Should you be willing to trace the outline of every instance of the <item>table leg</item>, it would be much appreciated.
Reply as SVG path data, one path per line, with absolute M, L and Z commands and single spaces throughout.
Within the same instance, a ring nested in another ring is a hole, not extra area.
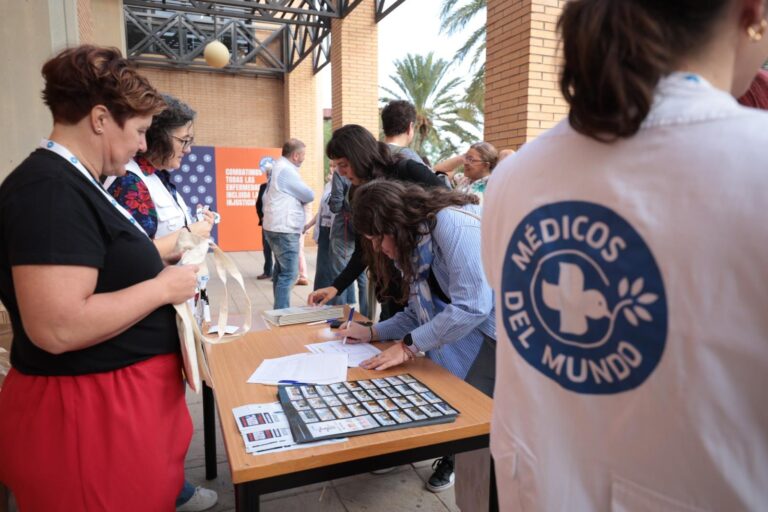
M 247 482 L 243 484 L 234 484 L 235 489 L 236 509 L 237 512 L 259 512 L 260 508 L 260 494 L 249 486 Z
M 490 458 L 490 485 L 489 504 L 488 508 L 489 512 L 499 512 L 499 507 L 497 489 L 497 485 L 495 475 L 495 467 L 492 455 Z
M 210 480 L 217 478 L 216 447 L 216 439 L 215 430 L 216 426 L 215 417 L 215 408 L 213 390 L 207 384 L 203 383 L 203 416 L 205 467 L 206 469 L 206 479 Z

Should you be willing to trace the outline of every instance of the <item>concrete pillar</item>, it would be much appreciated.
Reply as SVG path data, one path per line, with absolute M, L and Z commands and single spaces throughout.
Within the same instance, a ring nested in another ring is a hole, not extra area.
M 43 82 L 40 72 L 43 63 L 55 53 L 65 47 L 78 44 L 77 0 L 50 0 L 46 1 L 0 1 L 0 18 L 3 22 L 3 28 L 0 32 L 0 61 L 3 67 L 0 76 L 0 119 L 4 119 L 0 126 L 0 180 L 4 179 L 37 145 L 41 138 L 49 135 L 52 127 L 52 120 L 48 110 L 40 98 Z
M 317 83 L 313 70 L 312 59 L 306 57 L 299 66 L 285 76 L 284 81 L 284 140 L 291 138 L 297 138 L 306 144 L 306 158 L 300 170 L 300 174 L 307 185 L 315 191 L 315 201 L 312 216 L 317 210 L 317 206 L 324 186 L 323 177 L 323 151 L 322 110 L 319 105 Z
M 485 140 L 500 148 L 517 148 L 559 122 L 568 112 L 567 106 L 559 90 L 559 69 L 558 40 L 556 24 L 566 0 L 487 0 L 486 94 L 485 99 Z
M 363 0 L 360 4 L 343 19 L 332 21 L 332 44 L 331 53 L 333 106 L 332 111 L 332 127 L 336 129 L 346 124 L 358 124 L 364 126 L 378 139 L 379 132 L 378 91 L 378 43 L 377 26 L 375 20 L 375 0 Z

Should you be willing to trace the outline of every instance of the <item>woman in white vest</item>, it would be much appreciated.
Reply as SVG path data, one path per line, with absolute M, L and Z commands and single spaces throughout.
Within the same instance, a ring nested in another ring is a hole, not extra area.
M 768 228 L 764 219 L 768 198 L 768 113 L 739 106 L 733 96 L 742 95 L 768 56 L 766 0 L 573 0 L 566 2 L 559 22 L 564 60 L 560 86 L 570 108 L 569 117 L 499 165 L 486 192 L 482 236 L 484 268 L 496 292 L 498 329 L 497 376 L 491 440 L 502 510 L 646 511 L 765 510 L 768 505 L 768 406 Z
M 204 211 L 205 219 L 198 221 L 194 220 L 187 205 L 170 178 L 170 173 L 180 167 L 183 156 L 191 151 L 191 146 L 194 141 L 194 119 L 196 114 L 188 105 L 169 95 L 162 95 L 168 108 L 153 118 L 152 125 L 147 133 L 147 150 L 130 162 L 126 168 L 128 172 L 124 176 L 108 180 L 104 185 L 120 204 L 127 209 L 155 242 L 161 255 L 168 255 L 175 246 L 179 231 L 184 228 L 201 237 L 209 237 L 213 224 L 214 214 L 208 210 Z
M 113 196 L 133 217 L 153 240 L 160 254 L 164 257 L 171 255 L 176 243 L 180 230 L 185 229 L 204 238 L 210 236 L 214 214 L 205 209 L 205 219 L 193 222 L 187 205 L 170 178 L 170 173 L 180 167 L 183 156 L 191 151 L 191 146 L 194 140 L 193 122 L 196 114 L 188 105 L 169 95 L 162 95 L 167 107 L 164 111 L 153 117 L 152 123 L 146 134 L 147 149 L 128 164 L 126 168 L 128 172 L 123 176 L 106 180 L 104 185 Z M 218 497 L 215 491 L 192 485 L 186 478 L 176 503 L 178 512 L 193 512 L 205 510 L 215 505 Z

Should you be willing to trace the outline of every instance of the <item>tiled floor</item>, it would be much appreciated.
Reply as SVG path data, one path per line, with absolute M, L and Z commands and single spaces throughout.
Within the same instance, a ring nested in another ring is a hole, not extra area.
M 391 473 L 377 475 L 369 473 L 262 496 L 261 509 L 266 512 L 291 511 L 354 512 L 359 511 L 376 512 L 409 511 L 430 512 L 459 511 L 455 505 L 453 488 L 437 495 L 425 490 L 425 482 L 431 474 L 431 460 L 409 465 L 401 466 Z M 216 512 L 233 511 L 235 505 L 233 489 L 229 474 L 228 466 L 218 426 L 217 435 L 218 479 L 205 481 L 202 426 L 202 405 L 200 396 L 188 392 L 187 400 L 195 423 L 195 432 L 186 461 L 186 477 L 196 485 L 201 485 L 216 490 L 219 495 L 219 502 L 211 511 Z M 242 273 L 254 310 L 272 309 L 272 283 L 268 280 L 256 280 L 263 267 L 263 257 L 261 252 L 229 253 Z M 312 286 L 294 287 L 291 305 L 303 304 Z M 307 248 L 306 252 L 310 281 L 312 283 L 315 267 L 315 248 Z M 217 297 L 215 283 L 211 283 L 211 296 Z M 236 311 L 236 303 L 230 307 Z

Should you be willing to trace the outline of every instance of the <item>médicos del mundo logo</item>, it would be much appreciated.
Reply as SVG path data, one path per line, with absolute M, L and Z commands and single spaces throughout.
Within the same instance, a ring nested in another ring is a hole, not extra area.
M 630 390 L 640 385 L 651 375 L 661 359 L 666 342 L 668 322 L 667 300 L 661 274 L 652 252 L 634 228 L 618 214 L 603 206 L 589 202 L 567 201 L 541 206 L 527 215 L 514 231 L 506 251 L 501 285 L 502 323 L 510 340 L 520 355 L 533 367 L 568 390 L 588 394 L 612 394 Z

